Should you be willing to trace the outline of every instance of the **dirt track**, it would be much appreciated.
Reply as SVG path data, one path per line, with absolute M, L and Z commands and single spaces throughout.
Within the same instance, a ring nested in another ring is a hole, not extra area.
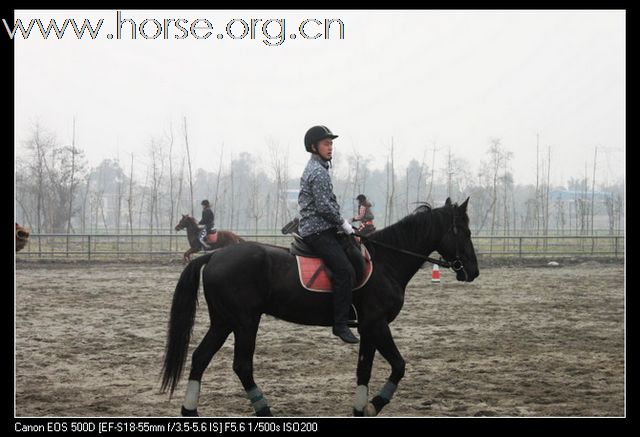
M 481 267 L 480 277 L 472 284 L 457 283 L 451 272 L 443 272 L 443 284 L 432 285 L 429 270 L 420 270 L 408 286 L 403 312 L 391 326 L 399 349 L 407 362 L 406 374 L 390 404 L 381 413 L 386 416 L 624 416 L 624 270 L 622 264 L 586 263 L 556 267 Z M 181 266 L 115 265 L 17 264 L 16 279 L 16 416 L 178 416 L 186 383 L 183 377 L 173 399 L 158 392 L 168 312 Z M 296 326 L 264 315 L 259 331 L 255 361 L 255 376 L 277 416 L 343 416 L 351 414 L 358 347 L 346 345 L 331 335 L 330 328 Z M 199 411 L 205 416 L 248 416 L 254 413 L 232 368 L 233 339 L 231 335 L 204 375 Z M 388 364 L 377 353 L 370 385 L 370 396 L 378 392 L 389 374 Z M 204 334 L 208 317 L 200 290 L 200 304 L 194 332 L 194 348 Z

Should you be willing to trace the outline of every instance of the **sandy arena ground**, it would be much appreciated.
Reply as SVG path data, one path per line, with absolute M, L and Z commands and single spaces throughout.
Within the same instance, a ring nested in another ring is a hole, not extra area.
M 624 416 L 624 265 L 589 261 L 573 265 L 526 267 L 481 267 L 480 277 L 471 284 L 457 283 L 452 272 L 443 272 L 442 284 L 431 284 L 431 269 L 420 270 L 408 286 L 403 311 L 390 327 L 407 364 L 406 373 L 391 403 L 381 413 L 387 416 Z M 16 416 L 178 416 L 186 384 L 184 376 L 173 398 L 158 392 L 170 303 L 182 265 L 118 264 L 48 264 L 18 263 L 16 273 Z M 357 347 L 347 345 L 331 335 L 330 328 L 297 326 L 264 315 L 258 334 L 254 374 L 277 416 L 350 416 L 355 387 Z M 202 416 L 248 416 L 254 413 L 232 368 L 233 336 L 229 337 L 204 374 L 199 410 Z M 391 369 L 377 353 L 370 385 L 370 397 L 382 387 Z M 208 319 L 201 287 L 192 350 L 206 333 Z

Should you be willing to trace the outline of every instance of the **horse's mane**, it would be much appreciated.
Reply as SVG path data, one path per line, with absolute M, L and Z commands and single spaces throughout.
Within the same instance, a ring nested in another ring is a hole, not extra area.
M 445 206 L 437 208 L 432 208 L 430 204 L 426 202 L 419 202 L 417 207 L 409 214 L 395 223 L 373 233 L 368 238 L 384 242 L 399 247 L 408 247 L 425 238 L 427 230 L 434 229 L 434 225 L 440 225 L 439 228 L 446 230 L 452 224 L 448 222 L 452 217 L 445 217 L 447 211 L 453 211 L 458 206 L 457 203 L 449 206 Z M 463 217 L 466 225 L 468 226 L 469 220 L 466 212 Z

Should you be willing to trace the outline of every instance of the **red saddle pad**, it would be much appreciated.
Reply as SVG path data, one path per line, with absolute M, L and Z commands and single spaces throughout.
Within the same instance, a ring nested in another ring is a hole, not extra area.
M 317 292 L 332 292 L 332 288 L 331 281 L 327 273 L 328 270 L 321 258 L 312 258 L 296 256 L 300 283 L 306 290 Z M 368 282 L 373 270 L 373 265 L 368 251 L 364 245 L 362 245 L 362 251 L 365 261 L 365 267 L 362 281 L 353 289 L 360 289 Z
M 211 234 L 211 233 L 207 235 L 207 239 L 206 240 L 207 244 L 211 245 L 216 243 L 217 241 L 218 236 L 217 232 L 215 232 Z

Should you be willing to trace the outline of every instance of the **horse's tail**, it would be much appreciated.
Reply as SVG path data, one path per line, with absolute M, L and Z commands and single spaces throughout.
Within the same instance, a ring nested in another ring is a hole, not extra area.
M 200 271 L 203 265 L 207 263 L 214 252 L 195 258 L 184 269 L 176 286 L 172 303 L 169 322 L 161 387 L 161 393 L 169 389 L 172 396 L 183 369 L 195 318 L 197 303 L 197 295 L 200 279 Z

